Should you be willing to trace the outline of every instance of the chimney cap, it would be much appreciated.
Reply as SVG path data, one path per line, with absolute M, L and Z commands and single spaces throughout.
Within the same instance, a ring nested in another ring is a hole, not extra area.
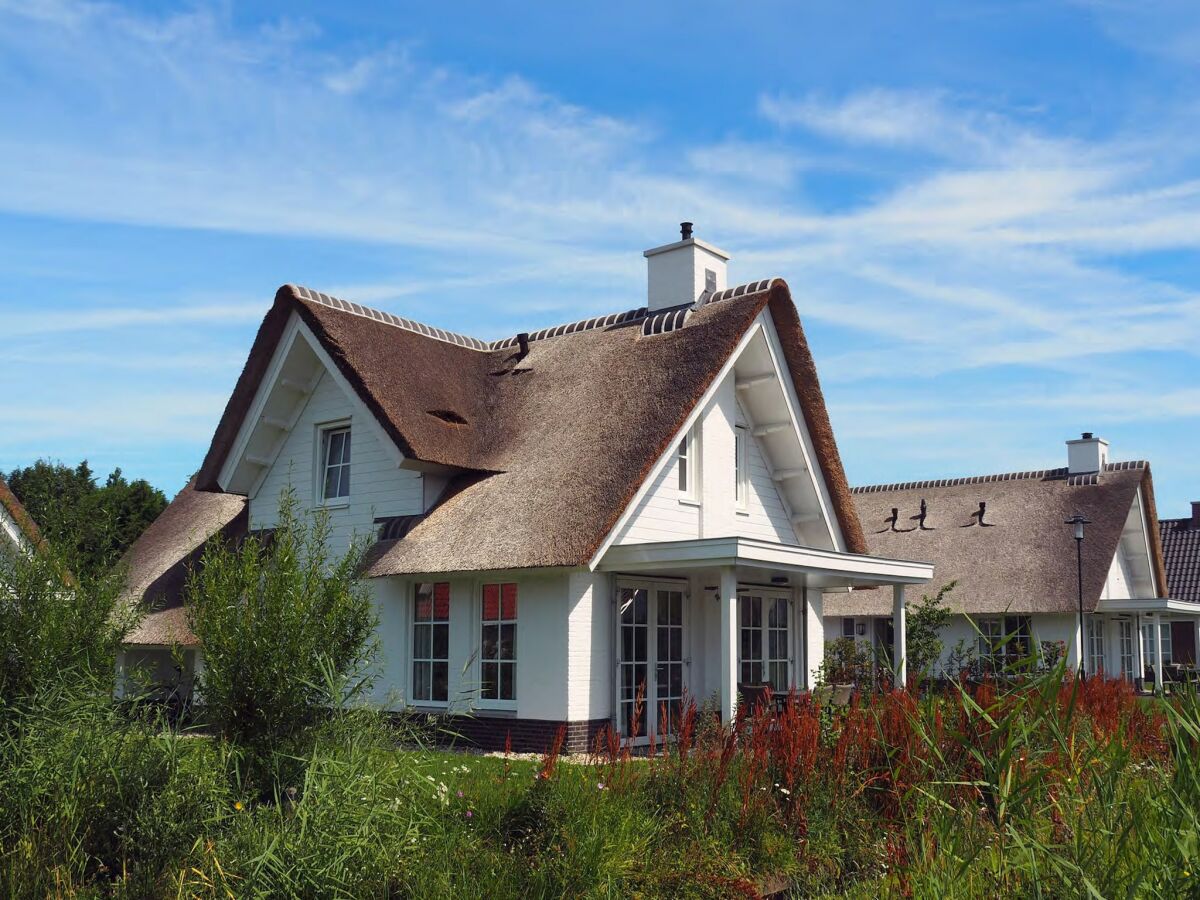
M 681 240 L 687 240 L 692 238 L 693 234 L 693 227 L 694 223 L 688 221 L 680 222 Z
M 1091 440 L 1094 436 L 1094 432 L 1083 432 L 1081 436 L 1081 440 Z

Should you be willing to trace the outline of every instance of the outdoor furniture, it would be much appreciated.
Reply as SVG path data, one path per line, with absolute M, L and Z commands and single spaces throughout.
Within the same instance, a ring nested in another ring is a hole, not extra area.
M 744 684 L 738 683 L 738 691 L 742 698 L 742 705 L 751 715 L 755 714 L 759 706 L 765 702 L 770 688 L 766 683 L 758 684 Z
M 839 684 L 833 686 L 833 690 L 831 700 L 831 706 L 840 707 L 848 706 L 851 702 L 854 688 L 854 684 Z

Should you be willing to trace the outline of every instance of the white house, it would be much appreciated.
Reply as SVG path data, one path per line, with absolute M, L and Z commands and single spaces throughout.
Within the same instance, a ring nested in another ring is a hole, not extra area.
M 645 691 L 648 733 L 664 736 L 681 696 L 718 697 L 724 716 L 732 716 L 740 687 L 769 684 L 779 690 L 810 685 L 823 649 L 822 593 L 833 588 L 883 586 L 901 609 L 905 586 L 930 581 L 931 564 L 869 556 L 835 444 L 812 360 L 788 286 L 779 278 L 726 287 L 728 254 L 692 236 L 686 222 L 681 240 L 648 251 L 648 303 L 638 308 L 487 343 L 292 285 L 278 290 L 197 476 L 129 552 L 131 593 L 160 606 L 129 639 L 132 652 L 161 655 L 169 642 L 196 648 L 178 597 L 184 570 L 210 536 L 273 526 L 281 490 L 290 485 L 307 506 L 329 509 L 339 542 L 359 532 L 378 536 L 364 573 L 378 605 L 382 650 L 376 700 L 389 707 L 471 714 L 454 726 L 482 744 L 542 749 L 564 724 L 570 749 L 583 748 L 609 724 L 626 732 L 639 687 Z
M 1041 652 L 1043 642 L 1062 646 L 1072 667 L 1078 666 L 1081 644 L 1085 649 L 1085 671 L 1159 683 L 1170 664 L 1195 664 L 1200 603 L 1169 594 L 1148 462 L 1110 462 L 1108 442 L 1087 433 L 1067 443 L 1067 466 L 1053 469 L 853 488 L 852 495 L 871 552 L 933 560 L 939 585 L 958 581 L 947 601 L 956 615 L 944 633 L 943 669 L 958 668 L 951 656 L 957 646 L 970 652 L 976 661 L 993 662 L 1001 652 L 1021 648 Z M 826 638 L 851 637 L 867 646 L 885 644 L 891 636 L 891 599 L 871 590 L 826 595 L 824 610 Z M 1077 514 L 1087 518 L 1081 550 L 1085 642 L 1081 640 L 1079 620 L 1080 572 L 1073 527 L 1065 522 Z
M 22 504 L 8 486 L 4 479 L 0 477 L 0 548 L 8 549 L 15 548 L 22 552 L 30 551 L 41 543 L 42 539 L 39 529 Z

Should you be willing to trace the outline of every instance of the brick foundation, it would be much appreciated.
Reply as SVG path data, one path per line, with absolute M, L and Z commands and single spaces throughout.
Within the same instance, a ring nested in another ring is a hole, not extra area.
M 418 726 L 428 740 L 438 744 L 476 747 L 491 751 L 503 750 L 509 740 L 513 752 L 528 752 L 543 753 L 550 749 L 560 728 L 567 728 L 562 750 L 572 753 L 584 753 L 592 748 L 597 736 L 604 733 L 611 725 L 609 718 L 572 721 L 535 719 L 477 713 L 472 715 L 446 714 L 438 716 L 430 723 L 428 716 L 412 713 L 400 713 L 398 719 Z

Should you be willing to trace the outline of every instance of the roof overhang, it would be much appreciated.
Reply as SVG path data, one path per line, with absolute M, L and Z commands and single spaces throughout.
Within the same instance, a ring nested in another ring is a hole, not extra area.
M 1181 614 L 1200 616 L 1200 602 L 1161 597 L 1155 598 L 1111 599 L 1100 599 L 1095 608 L 1095 612 L 1100 614 L 1133 613 L 1158 613 Z
M 803 575 L 807 587 L 826 589 L 891 585 L 924 584 L 933 579 L 933 563 L 891 559 L 799 546 L 792 546 L 739 536 L 692 540 L 615 545 L 609 548 L 596 566 L 599 570 L 618 572 L 667 572 L 726 567 Z

